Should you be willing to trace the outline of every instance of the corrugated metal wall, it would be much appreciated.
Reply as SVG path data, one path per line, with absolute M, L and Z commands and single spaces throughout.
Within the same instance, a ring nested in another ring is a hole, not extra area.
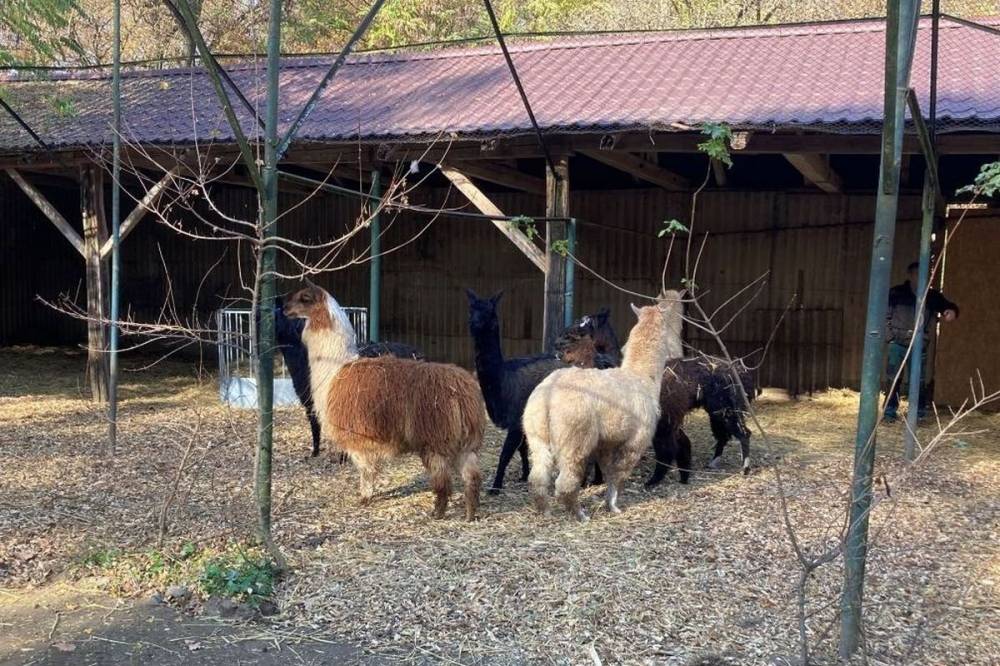
M 795 293 L 800 294 L 777 333 L 761 371 L 764 384 L 805 389 L 858 384 L 874 199 L 869 195 L 780 192 L 708 192 L 699 196 L 695 234 L 709 233 L 699 268 L 699 284 L 711 309 L 766 272 L 771 276 L 758 297 L 724 332 L 733 353 L 746 354 L 761 348 Z M 505 349 L 510 356 L 539 352 L 542 323 L 542 275 L 489 222 L 441 217 L 414 240 L 414 234 L 429 221 L 413 214 L 388 214 L 384 218 L 383 338 L 417 344 L 433 358 L 471 365 L 472 347 L 466 330 L 466 286 L 486 295 L 504 289 L 501 311 Z M 84 329 L 30 302 L 34 294 L 74 290 L 82 277 L 82 260 L 8 181 L 1 192 L 3 283 L 0 287 L 0 344 L 19 342 L 79 342 Z M 571 193 L 571 212 L 580 218 L 579 257 L 586 266 L 627 289 L 652 295 L 657 290 L 668 243 L 656 236 L 664 219 L 690 220 L 691 196 L 651 188 L 625 191 L 582 191 Z M 156 316 L 167 290 L 161 252 L 169 272 L 178 310 L 208 313 L 229 298 L 247 297 L 238 274 L 251 275 L 248 253 L 231 243 L 187 240 L 149 218 L 123 243 L 124 301 L 142 319 Z M 298 240 L 325 240 L 341 233 L 357 218 L 359 202 L 344 197 L 320 197 L 285 214 L 281 230 Z M 583 269 L 578 269 L 577 313 L 609 306 L 623 341 L 632 320 L 627 303 L 635 298 L 611 288 Z M 368 305 L 368 265 L 361 264 L 317 278 L 345 305 Z M 916 253 L 919 199 L 908 195 L 901 202 L 895 278 Z M 492 199 L 508 214 L 542 215 L 543 198 L 524 194 L 494 194 Z M 232 189 L 215 196 L 223 210 L 248 220 L 254 216 L 255 204 L 250 190 Z M 445 189 L 413 193 L 411 201 L 437 206 L 468 207 L 467 201 Z M 340 254 L 340 263 L 364 253 L 368 239 L 358 238 Z M 670 280 L 677 283 L 685 249 L 680 242 L 672 252 Z M 703 333 L 687 330 L 688 342 L 711 353 L 717 351 Z M 76 198 L 63 195 L 59 202 L 73 220 Z M 284 194 L 282 206 L 288 210 L 300 197 Z M 725 321 L 738 309 L 730 306 L 716 320 Z

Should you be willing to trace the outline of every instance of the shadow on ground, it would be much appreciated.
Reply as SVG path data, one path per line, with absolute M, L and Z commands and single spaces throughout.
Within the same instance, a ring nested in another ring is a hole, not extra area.
M 281 664 L 362 664 L 372 666 L 388 662 L 360 654 L 355 646 L 318 636 L 307 638 L 292 630 L 260 624 L 231 625 L 219 621 L 186 615 L 169 606 L 143 601 L 120 600 L 95 590 L 81 589 L 61 583 L 14 593 L 0 591 L 0 666 L 54 666 L 88 664 L 187 664 L 208 666 L 237 664 L 267 666 Z

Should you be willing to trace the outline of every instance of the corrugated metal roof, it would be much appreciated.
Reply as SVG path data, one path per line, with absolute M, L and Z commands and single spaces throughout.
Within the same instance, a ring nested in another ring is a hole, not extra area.
M 541 127 L 549 133 L 659 128 L 718 121 L 749 128 L 792 128 L 859 133 L 879 132 L 883 90 L 884 22 L 854 21 L 825 24 L 567 38 L 513 46 L 512 54 Z M 532 129 L 498 48 L 448 48 L 432 52 L 352 57 L 340 71 L 299 133 L 298 140 L 336 141 L 432 138 L 441 135 L 476 136 L 524 134 Z M 123 82 L 125 134 L 128 140 L 151 144 L 227 141 L 232 138 L 206 73 L 196 68 L 125 73 Z M 939 131 L 1000 131 L 1000 36 L 945 21 L 942 25 L 939 73 Z M 110 82 L 106 76 L 90 77 L 78 74 L 47 81 L 7 81 L 0 85 L 3 96 L 49 144 L 60 147 L 90 146 L 110 141 Z M 281 122 L 287 124 L 294 118 L 330 65 L 329 58 L 285 59 L 281 74 Z M 930 66 L 930 25 L 924 21 L 918 36 L 912 81 L 925 106 Z M 263 108 L 264 90 L 262 65 L 229 65 L 228 72 L 251 101 Z M 0 151 L 10 152 L 36 148 L 36 144 L 9 116 L 0 112 Z M 235 101 L 246 132 L 256 131 L 251 116 Z

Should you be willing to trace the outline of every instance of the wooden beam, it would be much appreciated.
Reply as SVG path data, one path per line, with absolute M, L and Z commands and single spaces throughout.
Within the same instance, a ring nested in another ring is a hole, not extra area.
M 506 164 L 482 161 L 474 162 L 467 161 L 455 162 L 449 160 L 447 164 L 474 178 L 518 190 L 540 195 L 544 195 L 546 190 L 546 182 L 544 178 L 528 175 Z
M 84 243 L 81 237 L 66 220 L 45 197 L 42 193 L 24 179 L 22 175 L 15 169 L 8 168 L 5 171 L 28 197 L 43 213 L 81 255 L 85 257 Z
M 145 194 L 121 224 L 119 235 L 119 243 L 123 242 L 145 216 L 157 203 L 168 183 L 172 180 L 178 169 L 176 167 L 166 172 L 163 177 L 147 190 Z M 108 238 L 100 248 L 100 256 L 103 260 L 111 253 L 114 239 Z
M 843 190 L 840 176 L 830 167 L 828 157 L 820 154 L 812 153 L 784 153 L 784 157 L 810 182 L 825 192 L 832 193 L 839 193 Z
M 727 182 L 727 174 L 726 172 L 727 168 L 725 164 L 718 160 L 712 158 L 711 165 L 713 176 L 717 186 L 721 188 L 726 186 Z
M 107 239 L 107 227 L 103 207 L 103 170 L 92 164 L 81 166 L 80 177 L 80 197 L 83 226 L 84 257 L 86 266 L 88 353 L 86 376 L 90 389 L 92 401 L 106 402 L 108 398 L 108 384 L 109 378 L 107 350 L 106 299 L 107 274 L 100 253 L 100 247 Z
M 442 165 L 438 168 L 472 204 L 484 215 L 499 217 L 505 217 L 504 213 L 476 186 L 462 173 L 454 168 Z M 506 220 L 493 220 L 493 224 L 541 270 L 545 273 L 547 266 L 547 260 L 545 254 L 522 232 Z
M 566 242 L 567 234 L 567 222 L 550 220 L 546 224 L 546 251 L 547 269 L 545 275 L 543 335 L 543 347 L 546 352 L 553 352 L 557 337 L 565 327 L 566 279 L 566 265 L 567 259 L 564 255 L 553 250 L 553 244 L 558 241 Z M 567 217 L 569 213 L 569 172 L 568 157 L 564 155 L 555 158 L 555 174 L 546 168 L 546 217 Z
M 679 191 L 690 189 L 690 182 L 685 178 L 654 163 L 632 154 L 615 150 L 580 150 L 582 154 L 602 163 L 633 175 L 641 179 L 668 190 Z

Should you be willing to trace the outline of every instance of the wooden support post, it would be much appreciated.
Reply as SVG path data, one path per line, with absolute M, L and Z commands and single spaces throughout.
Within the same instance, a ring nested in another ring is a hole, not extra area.
M 43 213 L 81 255 L 85 256 L 83 240 L 75 230 L 45 197 L 42 193 L 24 179 L 18 171 L 8 168 L 6 172 L 25 194 Z
M 684 177 L 659 166 L 654 162 L 649 161 L 631 153 L 613 150 L 581 150 L 580 152 L 589 157 L 604 164 L 620 170 L 650 183 L 671 191 L 682 191 L 690 189 L 690 181 Z
M 139 222 L 145 217 L 146 213 L 154 208 L 165 189 L 179 170 L 179 166 L 166 172 L 161 179 L 148 189 L 146 193 L 121 224 L 119 242 L 120 243 L 131 233 Z M 101 247 L 100 252 L 102 259 L 107 258 L 113 247 L 112 239 L 108 239 Z
M 547 268 L 545 276 L 543 334 L 544 351 L 553 352 L 556 339 L 562 330 L 565 318 L 566 282 L 566 257 L 559 253 L 553 251 L 553 242 L 567 240 L 567 221 L 551 221 L 546 222 L 546 252 Z M 567 156 L 559 156 L 555 161 L 555 174 L 547 170 L 546 187 L 546 217 L 569 217 L 569 173 Z
M 806 180 L 825 192 L 832 193 L 837 193 L 842 191 L 841 179 L 838 175 L 830 166 L 828 157 L 820 154 L 810 153 L 784 153 L 785 158 L 804 176 Z
M 477 163 L 467 161 L 448 164 L 458 169 L 468 176 L 514 189 L 541 195 L 545 194 L 545 179 L 520 172 L 516 167 L 498 163 L 485 163 L 481 161 Z
M 105 305 L 107 277 L 100 250 L 108 236 L 103 206 L 103 171 L 94 164 L 86 164 L 80 168 L 80 192 L 84 256 L 86 267 L 88 330 L 88 356 L 86 378 L 93 400 L 104 402 L 108 399 L 108 381 L 106 309 Z
M 461 172 L 453 168 L 445 166 L 439 166 L 440 170 L 469 200 L 484 215 L 500 218 L 506 217 L 503 213 L 492 201 Z M 547 263 L 545 255 L 527 236 L 513 225 L 503 219 L 494 219 L 493 224 L 541 270 L 546 271 Z

